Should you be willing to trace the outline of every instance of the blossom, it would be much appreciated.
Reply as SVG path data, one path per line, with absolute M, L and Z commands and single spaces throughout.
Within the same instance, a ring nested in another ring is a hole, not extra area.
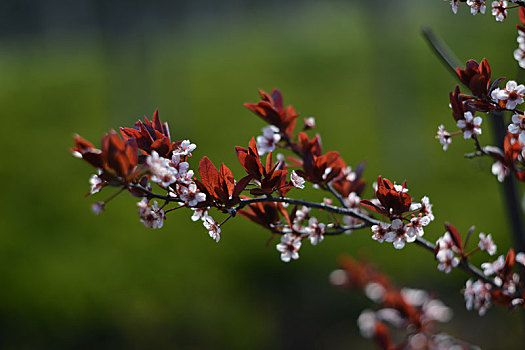
M 512 117 L 512 122 L 508 127 L 508 132 L 512 133 L 513 134 L 518 134 L 519 132 L 519 141 L 523 143 L 525 143 L 525 115 L 519 114 L 514 114 Z
M 181 189 L 180 199 L 184 201 L 185 201 L 188 206 L 192 207 L 196 206 L 199 202 L 204 202 L 206 199 L 206 194 L 199 191 L 198 190 L 197 185 L 194 183 L 190 183 L 187 187 L 183 186 L 180 187 Z
M 432 211 L 432 205 L 429 200 L 429 198 L 428 196 L 424 196 L 421 200 L 421 206 L 422 204 L 421 211 L 425 216 L 429 218 L 430 221 L 433 221 L 435 218 Z
M 206 216 L 203 220 L 203 224 L 208 231 L 210 237 L 216 241 L 217 242 L 219 242 L 221 237 L 220 236 L 221 230 L 220 226 L 212 217 L 208 216 Z
M 393 242 L 394 249 L 401 249 L 405 246 L 405 242 L 412 242 L 416 240 L 416 236 L 411 236 L 407 235 L 407 231 L 406 227 L 400 219 L 395 219 L 390 226 L 390 231 L 386 233 L 385 238 L 386 242 Z
M 156 151 L 152 151 L 151 155 L 146 157 L 146 164 L 149 168 L 151 175 L 151 181 L 156 183 L 163 187 L 167 187 L 173 183 L 177 182 L 177 177 L 178 171 L 174 167 L 170 166 L 170 161 L 167 159 L 159 156 L 159 155 Z
M 485 0 L 467 0 L 467 6 L 468 4 L 471 8 L 471 13 L 472 15 L 476 15 L 478 13 L 484 14 L 485 12 L 486 7 Z
M 504 162 L 498 160 L 494 163 L 493 164 L 491 168 L 492 173 L 496 176 L 499 182 L 503 182 L 506 176 L 508 176 L 510 172 L 510 169 L 506 165 Z
M 291 172 L 291 177 L 290 177 L 292 184 L 296 187 L 300 189 L 304 189 L 305 185 L 304 186 L 305 181 L 304 178 L 296 174 L 295 170 Z
M 452 10 L 454 14 L 457 14 L 459 4 L 459 0 L 451 0 L 450 2 Z
M 312 129 L 315 128 L 316 124 L 315 119 L 314 117 L 307 117 L 309 118 L 304 118 L 304 122 L 305 126 L 304 125 L 304 130 Z
M 430 218 L 427 216 L 416 216 L 418 217 L 413 217 L 410 222 L 411 223 L 407 225 L 407 231 L 406 233 L 408 237 L 421 237 L 425 234 L 424 233 L 423 227 L 428 225 L 430 222 Z
M 312 245 L 316 245 L 321 242 L 323 241 L 326 227 L 327 226 L 323 223 L 319 223 L 316 217 L 311 217 L 309 220 L 307 229 L 305 227 L 305 232 L 309 234 L 309 238 Z
M 257 142 L 258 152 L 260 156 L 266 153 L 272 152 L 275 148 L 276 144 L 280 141 L 281 137 L 279 130 L 276 126 L 272 125 L 262 128 L 263 135 L 256 138 Z
M 439 245 L 440 249 L 453 249 L 455 246 L 455 244 L 449 232 L 447 230 L 444 235 L 437 240 L 436 245 Z
M 95 174 L 90 178 L 89 182 L 91 185 L 90 194 L 94 194 L 99 192 L 103 187 L 107 185 L 107 182 L 100 177 L 101 173 L 103 172 L 99 171 L 99 175 Z
M 91 208 L 93 212 L 95 215 L 99 215 L 104 211 L 105 207 L 105 202 L 96 202 L 91 205 Z
M 380 222 L 379 225 L 373 225 L 371 228 L 373 234 L 371 238 L 381 243 L 385 240 L 385 235 L 389 232 L 390 226 L 390 224 L 384 222 Z
M 455 258 L 453 251 L 449 249 L 440 249 L 438 253 L 436 254 L 436 258 L 439 262 L 438 266 L 438 270 L 442 271 L 448 274 L 449 272 L 459 264 L 459 260 L 456 256 Z
M 376 327 L 376 320 L 375 313 L 369 309 L 362 311 L 357 320 L 358 326 L 360 330 L 361 335 L 366 338 L 371 338 L 375 335 Z
M 485 283 L 479 279 L 473 283 L 471 279 L 467 280 L 465 288 L 463 292 L 466 304 L 467 310 L 477 309 L 480 316 L 484 315 L 490 306 L 491 304 L 490 284 Z
M 503 1 L 501 0 L 499 1 L 493 1 L 491 5 L 492 7 L 492 15 L 495 16 L 496 21 L 502 21 L 506 18 L 507 14 L 507 9 L 506 11 L 507 5 L 507 1 Z
M 520 44 L 518 48 L 513 52 L 513 56 L 518 63 L 521 68 L 525 68 L 525 45 L 521 44 Z M 517 40 L 525 38 L 523 36 L 519 36 Z
M 525 86 L 521 84 L 519 86 L 515 81 L 511 80 L 507 82 L 505 89 L 501 90 L 502 89 L 497 88 L 492 91 L 491 96 L 494 100 L 506 101 L 505 108 L 510 110 L 514 110 L 518 104 L 522 104 L 524 101 Z
M 490 234 L 486 235 L 484 233 L 480 233 L 479 236 L 480 241 L 479 242 L 478 246 L 482 251 L 486 251 L 489 255 L 493 255 L 496 253 L 497 247 L 494 243 Z
M 483 268 L 483 273 L 487 276 L 489 276 L 493 274 L 496 274 L 504 268 L 505 264 L 505 257 L 504 255 L 500 255 L 497 260 L 496 260 L 492 262 L 486 262 L 481 264 L 482 270 Z
M 439 141 L 443 146 L 443 151 L 446 151 L 451 143 L 452 140 L 449 132 L 446 131 L 443 124 L 438 126 L 437 139 L 438 137 Z
M 525 253 L 521 252 L 520 252 L 518 253 L 517 253 L 515 257 L 515 261 L 519 263 L 524 266 L 525 266 Z
M 192 156 L 191 152 L 196 149 L 196 145 L 192 143 L 188 140 L 183 140 L 178 147 L 176 147 L 173 151 L 173 155 L 186 156 L 190 157 Z
M 162 228 L 165 216 L 165 212 L 159 209 L 156 201 L 154 201 L 152 206 L 145 197 L 140 202 L 136 203 L 139 209 L 138 212 L 141 218 L 140 221 L 147 227 L 154 228 L 152 229 Z
M 196 221 L 200 219 L 203 220 L 205 220 L 207 216 L 208 218 L 209 207 L 205 207 L 201 208 L 191 208 L 194 212 L 191 218 L 192 221 Z
M 298 252 L 301 246 L 301 237 L 291 233 L 286 233 L 281 238 L 281 243 L 277 244 L 276 248 L 281 254 L 281 260 L 284 262 L 288 262 L 292 259 L 297 260 L 299 256 Z
M 472 137 L 472 135 L 478 135 L 482 133 L 481 126 L 482 118 L 478 116 L 474 118 L 471 112 L 464 112 L 464 119 L 460 119 L 457 123 L 457 126 L 463 130 L 465 139 L 468 139 Z

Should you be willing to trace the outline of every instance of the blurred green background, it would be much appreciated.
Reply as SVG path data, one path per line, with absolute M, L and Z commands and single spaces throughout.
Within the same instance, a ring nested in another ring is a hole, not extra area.
M 446 153 L 434 138 L 439 123 L 454 130 L 447 94 L 457 83 L 433 55 L 419 32 L 424 25 L 432 28 L 453 48 L 460 60 L 488 58 L 495 76 L 516 77 L 518 67 L 511 54 L 515 47 L 517 14 L 513 11 L 505 23 L 497 23 L 490 14 L 472 17 L 463 3 L 457 16 L 452 15 L 449 4 L 440 0 L 381 2 L 345 1 L 245 1 L 207 2 L 4 1 L 0 6 L 0 110 L 2 114 L 2 198 L 0 206 L 0 349 L 345 349 L 372 348 L 372 343 L 360 337 L 355 320 L 362 309 L 373 306 L 361 294 L 333 289 L 328 282 L 328 273 L 337 267 L 336 260 L 342 253 L 368 257 L 401 285 L 435 291 L 455 312 L 455 319 L 439 329 L 488 349 L 519 348 L 525 335 L 519 314 L 493 307 L 484 318 L 465 310 L 461 289 L 467 276 L 459 271 L 446 275 L 438 271 L 431 255 L 411 245 L 400 251 L 371 240 L 369 230 L 327 239 L 315 248 L 305 241 L 298 261 L 282 264 L 274 242 L 267 247 L 268 232 L 240 217 L 224 226 L 221 243 L 215 244 L 200 223 L 191 223 L 189 211 L 172 212 L 162 230 L 149 230 L 139 222 L 134 198 L 122 196 L 108 204 L 107 211 L 97 218 L 90 212 L 90 204 L 109 195 L 111 190 L 85 199 L 92 168 L 69 154 L 75 132 L 98 145 L 103 132 L 132 124 L 159 107 L 161 119 L 169 122 L 173 139 L 188 139 L 197 144 L 192 168 L 206 154 L 216 163 L 225 162 L 238 178 L 244 175 L 234 153 L 234 145 L 246 145 L 251 137 L 259 134 L 264 124 L 241 104 L 258 101 L 257 89 L 281 88 L 286 104 L 292 104 L 304 117 L 315 116 L 325 151 L 338 150 L 350 165 L 367 159 L 366 179 L 371 184 L 379 174 L 400 182 L 406 179 L 413 197 L 430 196 L 436 218 L 424 237 L 434 242 L 444 232 L 443 221 L 453 222 L 464 234 L 473 223 L 480 231 L 492 233 L 502 254 L 510 247 L 509 231 L 502 207 L 499 184 L 491 173 L 489 159 L 464 160 L 463 153 L 471 151 L 473 145 L 456 138 Z M 489 129 L 484 127 L 482 141 L 490 143 Z M 373 196 L 369 187 L 364 197 Z

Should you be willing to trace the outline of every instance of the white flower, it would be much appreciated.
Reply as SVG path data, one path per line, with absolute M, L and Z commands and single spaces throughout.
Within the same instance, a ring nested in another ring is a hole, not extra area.
M 315 118 L 313 117 L 307 117 L 309 118 L 304 118 L 305 129 L 311 129 L 315 128 L 316 124 L 315 122 Z
M 90 194 L 94 194 L 99 192 L 107 183 L 106 181 L 100 178 L 102 171 L 100 171 L 98 175 L 96 174 L 92 175 L 92 176 L 89 181 L 90 185 L 91 185 Z
M 513 134 L 518 134 L 519 132 L 519 141 L 523 143 L 525 143 L 525 115 L 515 114 L 512 117 L 512 122 L 508 127 L 508 131 Z
M 479 242 L 478 246 L 480 250 L 485 251 L 490 255 L 494 255 L 497 251 L 497 247 L 494 243 L 490 234 L 486 235 L 484 233 L 480 233 L 479 236 L 480 241 Z
M 151 175 L 151 181 L 156 183 L 163 187 L 167 187 L 173 183 L 177 181 L 177 176 L 178 172 L 175 168 L 170 165 L 170 161 L 166 158 L 160 157 L 156 151 L 152 151 L 151 155 L 146 157 L 146 164 L 149 168 Z
M 518 63 L 521 68 L 525 68 L 525 47 L 524 47 L 520 44 L 518 48 L 515 51 L 514 49 L 513 55 L 516 61 L 518 61 Z M 518 36 L 518 41 L 519 43 L 520 39 L 525 40 L 525 38 L 522 36 Z
M 519 86 L 515 81 L 511 80 L 507 82 L 505 89 L 502 90 L 498 88 L 491 93 L 491 97 L 496 100 L 496 99 L 506 101 L 506 109 L 512 110 L 515 109 L 518 104 L 522 104 L 524 101 L 525 86 L 521 84 Z
M 453 251 L 449 249 L 440 249 L 438 253 L 436 254 L 436 258 L 439 262 L 438 266 L 438 270 L 442 271 L 448 274 L 449 272 L 459 264 L 459 260 L 456 256 L 455 258 Z
M 205 220 L 208 215 L 209 209 L 211 208 L 207 207 L 202 207 L 204 208 L 191 208 L 194 212 L 191 218 L 192 221 L 198 221 L 199 219 L 204 220 Z
M 498 160 L 494 163 L 493 164 L 491 168 L 492 173 L 496 176 L 499 182 L 503 182 L 506 176 L 508 176 L 510 172 L 510 170 L 505 164 Z
M 300 176 L 298 176 L 294 169 L 291 173 L 291 177 L 290 178 L 292 183 L 294 187 L 296 187 L 300 189 L 304 189 L 305 185 L 304 186 L 305 181 L 303 177 Z
M 457 14 L 459 4 L 459 0 L 451 0 L 450 2 L 452 10 L 454 14 Z
M 438 128 L 437 137 L 439 140 L 439 141 L 443 146 L 443 150 L 446 151 L 451 143 L 452 139 L 451 138 L 450 133 L 445 130 L 444 125 L 439 125 Z
M 221 230 L 220 226 L 212 217 L 208 216 L 206 216 L 203 220 L 203 224 L 208 231 L 210 237 L 216 241 L 217 242 L 219 242 L 221 237 L 220 236 Z
M 91 209 L 92 211 L 95 215 L 99 215 L 104 211 L 105 207 L 105 202 L 96 202 L 91 205 Z
M 492 262 L 486 262 L 481 264 L 482 270 L 483 268 L 483 273 L 487 276 L 489 276 L 493 274 L 495 274 L 502 270 L 505 264 L 505 257 L 502 255 L 500 255 L 497 260 L 496 260 Z
M 406 233 L 406 227 L 400 219 L 394 219 L 390 227 L 390 231 L 386 233 L 385 238 L 386 242 L 392 242 L 395 249 L 402 249 L 405 245 L 406 242 L 412 242 L 416 240 L 416 236 L 408 236 Z
M 173 151 L 173 155 L 183 156 L 187 156 L 191 157 L 192 156 L 191 152 L 196 149 L 196 145 L 192 143 L 191 144 L 189 140 L 183 140 L 179 146 L 175 149 Z
M 316 217 L 311 217 L 308 223 L 309 227 L 305 228 L 305 232 L 309 234 L 309 238 L 310 240 L 312 245 L 316 245 L 321 242 L 323 241 L 326 227 L 327 226 L 323 223 L 319 223 Z
M 375 335 L 376 327 L 376 320 L 375 313 L 369 309 L 362 311 L 357 320 L 358 326 L 360 330 L 361 335 L 365 338 L 371 338 Z
M 472 137 L 472 135 L 478 135 L 482 133 L 481 126 L 482 118 L 478 116 L 474 118 L 471 112 L 464 112 L 464 118 L 457 121 L 457 126 L 463 130 L 465 139 L 468 139 Z
M 380 222 L 379 225 L 373 225 L 371 228 L 373 234 L 371 238 L 381 243 L 385 240 L 385 236 L 390 230 L 390 224 L 384 222 Z
M 379 303 L 383 301 L 386 294 L 386 289 L 381 284 L 374 282 L 370 282 L 372 283 L 369 283 L 365 286 L 364 291 L 365 295 L 371 300 L 377 303 Z
M 470 279 L 466 282 L 466 286 L 463 292 L 465 298 L 467 310 L 477 309 L 480 316 L 483 316 L 491 305 L 490 301 L 491 299 L 490 288 L 491 288 L 490 284 L 487 284 L 480 280 L 473 283 Z
M 444 235 L 437 240 L 436 245 L 439 245 L 439 249 L 454 249 L 452 248 L 456 246 L 455 245 L 449 232 L 447 230 Z
M 525 266 L 525 253 L 521 252 L 520 252 L 518 253 L 517 253 L 515 257 L 515 261 L 519 263 L 524 266 Z
M 429 218 L 430 221 L 433 221 L 435 218 L 432 211 L 432 205 L 429 200 L 429 198 L 428 196 L 424 196 L 421 200 L 421 206 L 422 204 L 421 210 L 424 215 Z
M 492 5 L 492 15 L 495 16 L 496 21 L 502 21 L 506 18 L 507 14 L 507 9 L 506 11 L 507 5 L 507 1 L 503 1 L 499 0 L 501 1 L 493 1 L 491 5 Z
M 195 183 L 190 183 L 187 187 L 183 186 L 180 187 L 181 190 L 180 199 L 186 202 L 188 206 L 192 207 L 196 206 L 199 202 L 204 202 L 206 199 L 206 194 L 199 191 Z
M 412 218 L 410 224 L 407 225 L 407 229 L 406 233 L 408 237 L 412 238 L 413 237 L 421 237 L 425 234 L 424 233 L 423 227 L 428 225 L 430 223 L 430 219 L 427 215 L 422 217 L 418 216 Z
M 152 207 L 146 198 L 143 198 L 140 202 L 136 203 L 139 209 L 138 212 L 141 218 L 140 221 L 146 226 L 144 227 L 149 227 L 154 229 L 161 228 L 163 224 L 165 216 L 165 212 L 163 210 L 159 210 L 158 205 L 156 201 L 154 201 Z
M 476 15 L 478 13 L 484 14 L 486 9 L 485 0 L 467 0 L 467 6 L 468 4 L 471 8 L 471 13 L 472 15 Z
M 275 145 L 280 141 L 281 137 L 279 130 L 276 126 L 272 125 L 262 128 L 263 135 L 256 138 L 258 151 L 260 155 L 271 152 L 275 149 Z
M 301 237 L 290 233 L 281 236 L 281 243 L 277 244 L 276 248 L 281 254 L 281 260 L 284 262 L 288 262 L 292 259 L 297 260 L 299 256 L 298 252 L 301 246 Z

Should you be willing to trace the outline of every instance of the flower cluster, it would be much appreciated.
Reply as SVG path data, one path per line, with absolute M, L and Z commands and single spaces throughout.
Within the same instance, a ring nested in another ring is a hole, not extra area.
M 340 288 L 350 288 L 360 290 L 373 302 L 379 305 L 380 309 L 375 311 L 368 309 L 362 311 L 357 321 L 358 326 L 363 337 L 374 339 L 382 349 L 404 348 L 417 349 L 440 349 L 456 347 L 462 349 L 465 344 L 461 341 L 444 334 L 435 334 L 435 322 L 449 322 L 453 315 L 452 311 L 439 300 L 431 296 L 424 290 L 408 288 L 399 288 L 392 283 L 387 276 L 367 263 L 357 261 L 349 257 L 342 257 L 339 263 L 341 269 L 333 271 L 330 275 L 330 280 L 332 284 Z
M 423 197 L 421 203 L 413 203 L 406 187 L 406 183 L 399 185 L 393 183 L 389 180 L 379 176 L 377 183 L 377 189 L 375 193 L 375 199 L 371 200 L 361 200 L 361 205 L 388 218 L 390 223 L 381 222 L 372 226 L 372 238 L 380 243 L 384 241 L 392 243 L 395 249 L 402 249 L 406 243 L 414 242 L 418 237 L 422 237 L 424 233 L 423 227 L 427 226 L 434 218 L 428 197 Z

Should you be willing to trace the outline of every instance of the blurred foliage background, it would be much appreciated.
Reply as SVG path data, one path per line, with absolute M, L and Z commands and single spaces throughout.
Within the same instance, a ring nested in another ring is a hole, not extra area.
M 428 253 L 411 245 L 400 251 L 371 240 L 369 230 L 327 239 L 316 248 L 305 242 L 298 261 L 282 264 L 273 243 L 266 247 L 268 233 L 240 217 L 226 224 L 219 245 L 209 238 L 201 224 L 189 221 L 189 211 L 173 212 L 161 230 L 148 230 L 139 222 L 135 200 L 124 195 L 111 202 L 99 218 L 90 213 L 90 203 L 109 196 L 111 189 L 91 198 L 84 198 L 93 169 L 69 154 L 75 131 L 98 145 L 103 132 L 132 124 L 159 107 L 161 119 L 169 122 L 173 139 L 188 139 L 197 144 L 192 168 L 206 154 L 217 164 L 224 161 L 239 178 L 244 174 L 234 155 L 234 145 L 246 145 L 251 137 L 259 134 L 264 123 L 241 105 L 258 100 L 257 89 L 281 88 L 287 104 L 292 104 L 304 117 L 315 116 L 325 150 L 339 150 L 350 165 L 367 159 L 365 175 L 370 185 L 379 174 L 400 182 L 406 179 L 413 197 L 430 196 L 437 219 L 428 229 L 425 237 L 433 242 L 444 232 L 443 221 L 453 222 L 464 234 L 473 223 L 479 231 L 492 233 L 502 254 L 510 247 L 509 231 L 503 211 L 499 185 L 491 172 L 489 159 L 464 160 L 463 153 L 471 151 L 473 145 L 456 138 L 446 153 L 434 138 L 439 123 L 454 130 L 447 94 L 457 83 L 436 58 L 421 37 L 421 27 L 430 27 L 453 48 L 460 60 L 488 58 L 495 76 L 515 77 L 519 69 L 511 54 L 515 48 L 517 13 L 512 11 L 504 24 L 497 23 L 490 14 L 472 17 L 464 5 L 456 17 L 444 1 L 236 1 L 152 2 L 83 0 L 75 1 L 14 1 L 0 3 L 0 110 L 3 115 L 0 218 L 0 343 L 1 349 L 297 349 L 371 348 L 373 344 L 359 336 L 356 319 L 362 309 L 373 306 L 360 294 L 335 289 L 328 284 L 328 273 L 337 267 L 337 257 L 344 254 L 369 258 L 401 285 L 431 290 L 455 310 L 455 319 L 439 329 L 488 349 L 519 348 L 524 335 L 521 315 L 493 307 L 484 318 L 465 310 L 461 289 L 467 277 L 459 271 L 444 275 Z M 482 141 L 490 144 L 490 131 L 484 127 Z M 373 196 L 370 187 L 364 197 Z

